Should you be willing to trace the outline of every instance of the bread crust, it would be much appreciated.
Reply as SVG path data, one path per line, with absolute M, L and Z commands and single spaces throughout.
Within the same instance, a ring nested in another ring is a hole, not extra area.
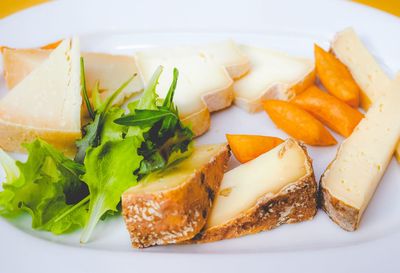
M 204 226 L 216 193 L 219 189 L 223 174 L 225 172 L 230 155 L 230 151 L 228 146 L 222 146 L 221 150 L 205 165 L 200 169 L 196 170 L 188 180 L 174 188 L 150 193 L 141 192 L 135 193 L 128 190 L 122 196 L 122 214 L 131 238 L 133 248 L 142 248 L 157 245 L 162 245 L 176 243 L 188 240 L 195 236 Z
M 307 174 L 297 181 L 290 184 L 285 187 L 278 193 L 273 196 L 269 194 L 259 197 L 255 205 L 235 218 L 225 223 L 202 231 L 193 239 L 187 243 L 205 243 L 217 241 L 225 239 L 235 238 L 264 231 L 273 229 L 283 224 L 288 224 L 295 223 L 312 219 L 315 215 L 317 211 L 317 185 L 314 175 L 311 158 L 307 156 L 307 163 L 308 167 Z M 303 145 L 302 147 L 306 153 L 306 148 Z
M 9 123 L 5 121 L 0 120 L 0 147 L 5 150 L 11 152 L 26 152 L 26 150 L 20 145 L 24 143 L 29 143 L 33 141 L 38 138 L 42 139 L 51 144 L 56 148 L 67 155 L 73 155 L 76 151 L 75 141 L 81 138 L 81 131 L 61 131 L 57 130 L 36 128 L 24 126 L 16 124 Z

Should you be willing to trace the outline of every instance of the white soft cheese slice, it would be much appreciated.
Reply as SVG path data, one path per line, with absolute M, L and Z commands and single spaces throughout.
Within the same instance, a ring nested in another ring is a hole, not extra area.
M 201 135 L 209 128 L 210 118 L 209 112 L 217 111 L 230 106 L 233 98 L 233 81 L 230 77 L 225 68 L 210 58 L 204 53 L 199 51 L 195 54 L 191 53 L 187 54 L 177 48 L 155 49 L 137 52 L 135 56 L 138 69 L 144 83 L 147 84 L 158 66 L 162 65 L 165 69 L 161 75 L 157 89 L 158 94 L 162 99 L 166 96 L 173 78 L 173 68 L 179 69 L 179 77 L 174 97 L 174 102 L 178 108 L 180 115 L 184 122 L 191 125 L 193 130 L 196 135 Z
M 309 172 L 310 167 L 308 163 L 307 156 L 302 148 L 294 141 L 289 139 L 275 148 L 251 161 L 241 165 L 225 174 L 221 184 L 220 193 L 227 192 L 227 194 L 219 194 L 215 200 L 207 225 L 208 228 L 223 224 L 235 218 L 255 205 L 258 199 L 262 196 L 271 195 L 271 197 L 278 193 L 282 189 L 290 184 L 298 181 Z
M 361 105 L 366 111 L 372 103 L 376 102 L 384 93 L 392 91 L 398 92 L 390 87 L 392 81 L 383 70 L 375 59 L 365 46 L 352 28 L 348 28 L 338 33 L 337 33 L 331 45 L 331 47 L 334 53 L 339 59 L 342 62 L 347 66 L 356 82 L 362 90 L 361 99 Z M 400 140 L 395 153 L 398 162 L 400 162 Z
M 205 56 L 209 59 L 226 68 L 231 78 L 235 79 L 239 78 L 248 72 L 250 67 L 249 58 L 242 52 L 237 44 L 232 40 L 226 40 L 207 44 L 192 46 L 180 46 L 165 48 L 155 48 L 141 52 L 142 56 L 157 58 L 180 59 L 200 54 Z
M 23 80 L 12 89 L 0 102 L 0 116 L 1 120 L 28 126 L 38 128 L 49 128 L 61 130 L 67 130 L 78 131 L 81 129 L 80 118 L 81 98 L 80 91 L 80 68 L 79 60 L 80 56 L 78 39 L 66 39 L 49 55 L 49 57 L 34 70 Z
M 239 106 L 251 112 L 258 111 L 262 109 L 261 101 L 267 99 L 275 99 L 290 100 L 295 94 L 293 87 L 305 81 L 309 77 L 313 78 L 314 65 L 313 60 L 293 57 L 283 53 L 264 48 L 260 48 L 249 46 L 242 46 L 241 51 L 250 58 L 250 72 L 242 78 L 235 82 L 234 86 L 235 98 L 235 103 Z
M 329 192 L 331 196 L 350 207 L 354 208 L 357 212 L 357 217 L 356 222 L 359 222 L 363 213 L 369 202 L 391 159 L 400 135 L 400 124 L 399 120 L 400 112 L 400 79 L 389 87 L 395 92 L 388 92 L 380 97 L 370 108 L 365 117 L 356 128 L 350 137 L 345 140 L 341 145 L 335 158 L 324 174 L 321 180 L 322 187 Z
M 101 53 L 94 53 L 88 52 L 82 54 L 85 64 L 85 71 L 86 83 L 89 93 L 97 81 L 99 81 L 99 85 L 102 92 L 101 94 L 102 98 L 108 97 L 118 88 L 134 74 L 138 72 L 136 66 L 134 58 L 131 56 L 116 55 Z M 19 49 L 5 48 L 3 52 L 3 61 L 5 78 L 8 88 L 12 88 L 21 81 L 37 67 L 47 59 L 52 50 L 34 49 Z M 136 76 L 124 90 L 114 101 L 118 104 L 124 103 L 125 99 L 139 92 L 144 88 L 140 76 Z

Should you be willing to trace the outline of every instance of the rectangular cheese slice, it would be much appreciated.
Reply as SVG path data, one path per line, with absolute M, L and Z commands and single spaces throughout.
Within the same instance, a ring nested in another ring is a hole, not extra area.
M 194 241 L 207 242 L 237 237 L 249 234 L 271 229 L 285 223 L 293 223 L 310 219 L 314 216 L 317 210 L 316 194 L 317 186 L 314 176 L 311 160 L 308 156 L 304 147 L 294 140 L 289 139 L 270 151 L 226 173 L 221 183 L 221 188 L 214 203 L 204 231 L 197 236 Z
M 168 91 L 173 78 L 173 68 L 179 69 L 179 77 L 174 97 L 174 101 L 184 122 L 191 125 L 193 130 L 196 135 L 200 135 L 209 129 L 210 121 L 209 112 L 220 110 L 230 106 L 233 98 L 233 81 L 224 67 L 216 62 L 200 51 L 195 54 L 181 54 L 181 50 L 177 48 L 166 48 L 162 49 L 153 49 L 137 52 L 135 56 L 138 69 L 144 83 L 147 84 L 158 66 L 162 65 L 164 69 L 159 81 L 157 92 L 161 98 L 165 97 Z
M 383 70 L 372 55 L 365 46 L 352 28 L 348 28 L 338 33 L 337 33 L 331 45 L 332 50 L 339 60 L 347 66 L 353 77 L 361 89 L 362 90 L 361 97 L 361 106 L 366 110 L 385 93 L 393 90 L 390 86 L 392 81 Z M 395 153 L 397 160 L 400 164 L 400 140 Z
M 102 53 L 89 53 L 82 53 L 85 63 L 85 69 L 86 83 L 89 93 L 94 86 L 96 81 L 99 81 L 100 87 L 102 91 L 101 95 L 104 99 L 109 96 L 134 74 L 138 72 L 136 66 L 133 56 L 114 55 Z M 5 79 L 8 88 L 11 89 L 33 71 L 37 67 L 47 59 L 52 50 L 34 49 L 23 49 L 3 48 L 3 62 Z M 138 75 L 124 90 L 115 101 L 118 104 L 124 103 L 125 99 L 139 92 L 143 89 L 143 83 Z
M 241 46 L 242 52 L 250 58 L 250 72 L 234 83 L 235 104 L 250 112 L 260 111 L 262 108 L 262 101 L 268 99 L 272 99 L 289 100 L 294 97 L 296 93 L 304 89 L 313 83 L 315 78 L 314 67 L 314 63 L 311 59 L 296 58 L 283 53 L 264 48 L 258 48 L 250 46 Z
M 75 146 L 75 140 L 81 137 L 81 127 L 80 116 L 82 100 L 80 92 L 80 57 L 79 40 L 76 38 L 63 41 L 49 56 L 45 61 L 40 64 L 25 78 L 20 82 L 0 100 L 0 146 L 7 151 L 20 151 L 22 143 L 29 142 L 39 137 L 64 151 L 73 150 Z
M 400 114 L 400 79 L 389 87 L 395 90 L 380 97 L 369 109 L 365 117 L 354 130 L 351 136 L 342 143 L 335 158 L 326 170 L 321 179 L 321 188 L 323 209 L 327 212 L 331 219 L 344 229 L 350 231 L 354 231 L 358 226 L 362 216 L 380 181 L 391 159 L 400 135 L 400 124 L 399 120 Z

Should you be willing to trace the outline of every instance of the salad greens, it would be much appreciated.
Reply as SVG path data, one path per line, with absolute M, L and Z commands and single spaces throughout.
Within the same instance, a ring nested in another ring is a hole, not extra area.
M 32 216 L 32 228 L 49 231 L 55 234 L 63 234 L 83 227 L 81 242 L 87 242 L 99 220 L 118 210 L 122 193 L 153 172 L 159 171 L 187 157 L 192 151 L 193 132 L 180 121 L 178 111 L 173 102 L 174 94 L 179 74 L 175 68 L 172 83 L 164 100 L 157 98 L 156 87 L 163 69 L 159 66 L 140 99 L 129 104 L 127 112 L 121 107 L 112 105 L 115 99 L 136 75 L 129 79 L 108 98 L 104 102 L 100 98 L 98 81 L 92 91 L 91 104 L 86 90 L 83 59 L 81 62 L 82 95 L 92 121 L 83 128 L 84 137 L 76 142 L 77 152 L 73 161 L 42 140 L 38 139 L 25 146 L 28 152 L 28 160 L 22 163 L 13 159 L 0 149 L 0 161 L 7 175 L 0 197 L 0 215 L 7 217 L 16 216 L 26 211 Z

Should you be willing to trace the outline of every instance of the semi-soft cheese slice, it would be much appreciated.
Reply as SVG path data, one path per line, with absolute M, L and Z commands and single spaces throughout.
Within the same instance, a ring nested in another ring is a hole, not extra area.
M 147 246 L 169 244 L 187 240 L 195 236 L 204 226 L 215 195 L 218 190 L 229 159 L 229 147 L 225 144 L 195 146 L 193 154 L 182 162 L 165 170 L 151 175 L 138 185 L 127 190 L 122 196 L 122 211 L 132 242 L 133 247 L 149 247 Z
M 193 130 L 196 135 L 200 135 L 209 129 L 210 121 L 209 112 L 220 110 L 230 106 L 233 98 L 233 82 L 225 68 L 211 59 L 205 54 L 201 52 L 194 54 L 179 54 L 180 50 L 176 49 L 155 49 L 138 52 L 136 54 L 136 63 L 141 76 L 146 85 L 159 65 L 163 66 L 164 70 L 160 78 L 157 90 L 158 94 L 161 98 L 165 97 L 173 78 L 173 68 L 179 69 L 179 78 L 174 98 L 174 102 L 177 106 L 182 119 L 186 123 L 191 125 Z
M 194 238 L 199 242 L 207 242 L 237 237 L 274 228 L 284 223 L 293 223 L 310 219 L 315 215 L 317 207 L 316 202 L 317 185 L 315 181 L 311 160 L 308 156 L 304 147 L 294 140 L 289 139 L 272 150 L 226 173 L 221 183 L 219 194 L 217 195 L 204 231 Z
M 76 38 L 65 40 L 51 53 L 47 59 L 36 68 L 23 80 L 18 84 L 0 100 L 0 146 L 4 149 L 10 151 L 20 151 L 22 143 L 31 141 L 38 137 L 47 141 L 63 151 L 73 149 L 75 140 L 79 138 L 81 134 L 81 127 L 80 116 L 82 100 L 80 93 L 80 61 L 79 40 Z
M 396 92 L 399 91 L 390 87 L 392 80 L 387 75 L 372 55 L 365 46 L 352 28 L 348 28 L 338 33 L 337 33 L 331 45 L 332 50 L 339 60 L 347 66 L 356 82 L 362 90 L 361 97 L 361 105 L 366 111 L 372 103 L 376 102 L 384 93 L 392 91 Z M 395 152 L 397 158 L 400 163 L 400 140 Z
M 283 53 L 264 48 L 260 48 L 249 46 L 241 46 L 242 52 L 250 58 L 250 71 L 242 78 L 235 82 L 234 86 L 235 100 L 235 104 L 250 112 L 255 112 L 262 109 L 262 100 L 269 99 L 275 99 L 288 100 L 294 97 L 296 93 L 312 84 L 315 78 L 314 67 L 313 60 L 293 57 Z
M 399 120 L 400 114 L 400 79 L 389 86 L 398 92 L 388 92 L 375 102 L 369 109 L 365 117 L 354 130 L 351 136 L 344 141 L 340 147 L 335 158 L 326 170 L 321 179 L 321 188 L 323 209 L 327 212 L 331 219 L 344 229 L 350 231 L 357 229 L 362 216 L 382 177 L 391 159 L 400 135 L 400 124 Z
M 102 92 L 101 95 L 104 98 L 110 95 L 134 74 L 138 72 L 133 56 L 114 55 L 103 53 L 82 53 L 85 63 L 85 69 L 86 83 L 89 93 L 97 81 L 99 81 L 99 86 Z M 37 67 L 47 59 L 52 50 L 34 49 L 19 49 L 5 48 L 3 51 L 3 62 L 5 79 L 8 88 L 11 89 L 33 71 Z M 128 85 L 115 101 L 118 104 L 124 103 L 125 99 L 139 92 L 143 89 L 143 85 L 139 75 Z

